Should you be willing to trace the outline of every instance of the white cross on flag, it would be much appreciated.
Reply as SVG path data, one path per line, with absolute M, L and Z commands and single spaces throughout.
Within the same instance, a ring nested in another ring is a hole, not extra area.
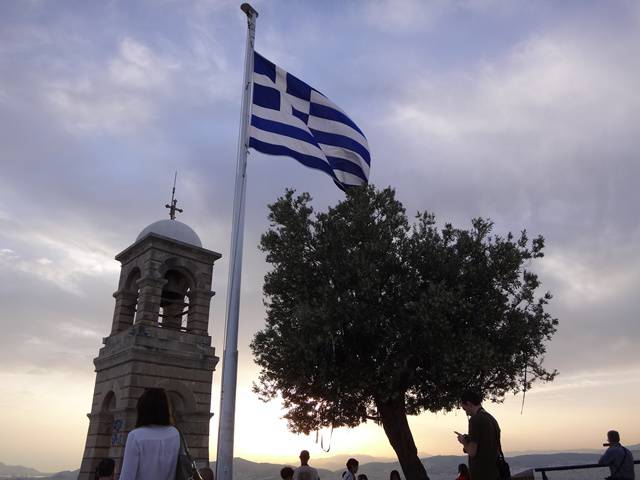
M 367 140 L 357 125 L 338 107 L 321 93 L 258 54 L 254 51 L 253 96 L 249 134 L 249 146 L 265 154 L 289 156 L 309 167 L 321 170 L 330 175 L 341 189 L 368 183 L 370 164 L 370 154 Z

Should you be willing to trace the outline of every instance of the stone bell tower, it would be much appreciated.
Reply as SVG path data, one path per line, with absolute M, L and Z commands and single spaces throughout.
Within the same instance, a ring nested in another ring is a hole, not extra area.
M 96 466 L 102 458 L 111 457 L 116 461 L 116 479 L 120 470 L 127 435 L 135 426 L 137 400 L 146 388 L 161 387 L 167 391 L 173 406 L 176 423 L 181 430 L 198 464 L 208 464 L 208 452 L 211 394 L 213 372 L 218 361 L 208 333 L 208 325 L 213 264 L 222 255 L 203 248 L 199 237 L 188 225 L 175 220 L 176 205 L 174 200 L 171 205 L 171 218 L 153 223 L 141 232 L 134 243 L 115 257 L 121 264 L 121 273 L 115 297 L 115 308 L 110 335 L 102 340 L 104 344 L 95 360 L 96 380 L 91 411 L 88 415 L 90 422 L 79 476 L 79 480 L 93 480 Z

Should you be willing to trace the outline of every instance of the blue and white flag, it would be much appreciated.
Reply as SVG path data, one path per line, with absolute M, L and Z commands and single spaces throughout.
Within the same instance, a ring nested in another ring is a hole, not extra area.
M 357 125 L 338 107 L 321 93 L 282 69 L 254 51 L 253 96 L 252 111 L 249 133 L 249 146 L 264 154 L 289 156 L 309 167 L 321 170 L 330 175 L 341 189 L 366 184 L 369 176 L 370 156 L 367 139 Z

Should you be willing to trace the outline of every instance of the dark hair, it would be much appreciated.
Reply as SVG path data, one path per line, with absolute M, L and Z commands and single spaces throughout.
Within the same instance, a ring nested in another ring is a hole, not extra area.
M 115 461 L 110 458 L 105 458 L 101 460 L 96 468 L 96 480 L 102 477 L 107 477 L 111 476 L 114 472 L 115 466 Z
M 482 401 L 482 397 L 477 391 L 471 390 L 466 390 L 468 391 L 463 392 L 460 398 L 461 402 L 468 402 L 474 405 L 480 405 Z
M 163 388 L 149 388 L 142 394 L 137 403 L 137 417 L 136 428 L 149 425 L 174 425 L 171 406 L 169 399 Z
M 466 474 L 468 477 L 469 471 L 468 467 L 466 464 L 462 463 L 458 465 L 458 472 L 462 474 Z
M 607 438 L 609 442 L 614 443 L 620 443 L 620 437 L 619 432 L 614 430 L 611 430 L 607 432 Z
M 391 480 L 398 479 L 396 480 L 401 480 L 401 478 L 399 473 L 397 470 L 393 470 L 390 472 L 390 476 L 389 479 Z
M 357 480 L 368 480 L 368 478 L 366 474 L 360 474 L 359 476 L 358 474 Z
M 349 469 L 354 466 L 358 466 L 359 464 L 359 462 L 354 458 L 349 458 L 346 463 L 346 467 Z
M 292 478 L 294 472 L 293 468 L 289 467 L 290 466 L 286 466 L 281 469 L 280 474 L 281 478 L 284 480 Z

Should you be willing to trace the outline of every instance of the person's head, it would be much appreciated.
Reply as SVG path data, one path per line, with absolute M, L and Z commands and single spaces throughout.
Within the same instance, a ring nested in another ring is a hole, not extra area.
M 142 394 L 137 403 L 137 417 L 136 428 L 149 425 L 173 425 L 173 421 L 170 401 L 164 389 L 158 388 L 149 388 Z
M 458 465 L 458 473 L 466 477 L 467 478 L 469 478 L 469 470 L 467 465 L 463 463 L 462 463 Z
M 281 478 L 284 480 L 291 480 L 293 476 L 294 472 L 293 468 L 289 467 L 290 466 L 286 466 L 281 469 L 280 474 Z
M 478 392 L 471 390 L 467 390 L 461 395 L 460 400 L 460 407 L 464 410 L 467 415 L 472 415 L 476 414 L 481 407 L 482 397 Z
M 390 475 L 389 480 L 401 480 L 401 478 L 399 472 L 396 470 L 392 470 L 390 473 Z
M 354 458 L 349 458 L 346 463 L 347 468 L 350 472 L 355 474 L 358 470 L 359 466 L 359 462 Z
M 299 458 L 302 466 L 303 465 L 307 465 L 310 458 L 310 454 L 309 453 L 307 450 L 302 450 L 300 453 Z
M 202 480 L 214 480 L 214 473 L 212 469 L 208 467 L 204 467 L 199 469 L 199 472 L 202 478 Z
M 607 432 L 607 439 L 610 444 L 620 443 L 620 437 L 619 432 L 614 430 L 611 430 Z
M 114 477 L 115 465 L 115 461 L 110 458 L 105 458 L 101 460 L 96 469 L 96 479 L 105 478 L 109 478 L 113 479 Z
M 357 480 L 368 480 L 368 478 L 366 474 L 360 474 L 359 476 L 358 474 Z

